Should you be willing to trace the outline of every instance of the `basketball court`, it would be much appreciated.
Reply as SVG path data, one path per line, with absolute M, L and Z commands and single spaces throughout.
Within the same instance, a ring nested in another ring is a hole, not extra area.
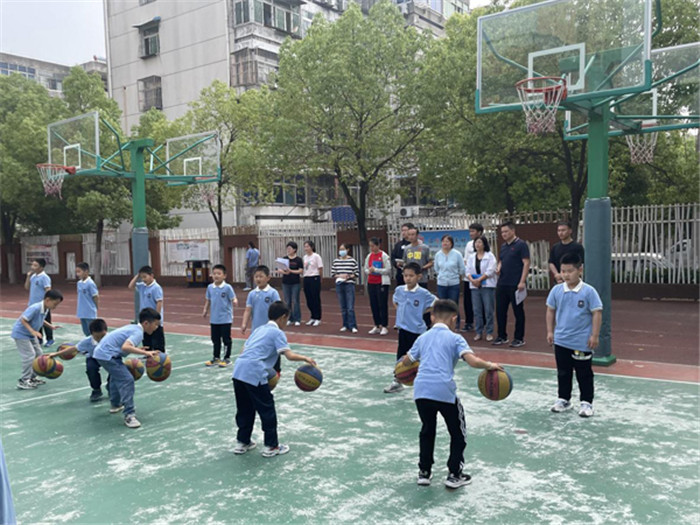
M 65 374 L 34 391 L 13 391 L 20 358 L 12 345 L 2 344 L 1 359 L 3 441 L 20 523 L 328 523 L 332 522 L 519 523 L 694 522 L 700 520 L 697 471 L 700 466 L 700 394 L 698 384 L 604 375 L 596 376 L 596 416 L 586 421 L 573 411 L 555 416 L 548 409 L 557 391 L 555 370 L 509 365 L 515 387 L 509 399 L 491 403 L 480 395 L 476 386 L 478 371 L 460 363 L 455 377 L 467 413 L 468 439 L 465 470 L 473 476 L 473 485 L 451 492 L 442 485 L 448 446 L 447 430 L 439 427 L 432 487 L 416 486 L 419 422 L 409 389 L 393 397 L 382 393 L 395 361 L 391 354 L 295 344 L 293 349 L 314 357 L 324 372 L 324 383 L 318 391 L 304 394 L 293 383 L 294 363 L 283 362 L 283 377 L 275 392 L 281 440 L 292 447 L 288 455 L 264 460 L 259 448 L 243 456 L 235 456 L 235 406 L 229 369 L 208 369 L 201 362 L 211 351 L 208 337 L 168 334 L 168 343 L 175 367 L 165 383 L 153 383 L 146 376 L 136 383 L 136 408 L 144 427 L 133 431 L 124 426 L 121 415 L 108 415 L 108 401 L 91 405 L 82 356 L 66 363 Z M 80 326 L 64 324 L 61 340 L 79 339 Z M 8 339 L 12 321 L 1 319 L 0 336 Z M 253 437 L 260 443 L 262 436 L 258 422 Z M 242 340 L 234 340 L 234 355 L 240 352 Z

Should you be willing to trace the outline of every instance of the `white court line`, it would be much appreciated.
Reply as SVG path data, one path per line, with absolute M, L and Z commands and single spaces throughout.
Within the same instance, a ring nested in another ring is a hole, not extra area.
M 44 400 L 46 399 L 64 395 L 68 393 L 78 392 L 84 390 L 91 389 L 88 385 L 87 387 L 81 387 L 69 390 L 64 390 L 60 392 L 29 398 L 14 401 L 0 405 L 0 410 L 6 407 L 15 405 L 24 404 L 39 400 Z M 174 367 L 173 366 L 172 370 L 178 370 L 192 367 L 197 366 L 201 366 L 201 362 L 197 362 L 191 364 Z

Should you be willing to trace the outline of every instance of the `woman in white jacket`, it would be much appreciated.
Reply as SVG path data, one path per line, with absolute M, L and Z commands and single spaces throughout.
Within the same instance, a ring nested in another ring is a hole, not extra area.
M 496 257 L 491 252 L 487 238 L 482 236 L 474 240 L 475 253 L 469 256 L 466 268 L 466 272 L 470 287 L 474 316 L 476 334 L 473 341 L 480 341 L 485 331 L 487 341 L 493 341 L 494 324 L 495 292 L 497 281 L 496 271 L 497 267 Z
M 388 334 L 388 305 L 389 289 L 391 281 L 391 262 L 388 254 L 381 250 L 381 240 L 376 237 L 372 237 L 369 242 L 370 252 L 364 262 L 364 270 L 367 275 L 368 293 L 375 326 L 368 332 L 371 334 L 378 334 L 384 336 Z

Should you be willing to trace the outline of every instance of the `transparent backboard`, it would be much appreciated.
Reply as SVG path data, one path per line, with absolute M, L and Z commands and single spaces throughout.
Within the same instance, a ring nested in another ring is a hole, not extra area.
M 585 106 L 591 99 L 648 90 L 651 82 L 650 68 L 652 0 L 553 0 L 480 17 L 478 21 L 477 46 L 477 89 L 476 112 L 481 113 L 522 109 L 514 85 L 520 80 L 541 76 L 564 78 L 567 83 L 568 98 L 562 105 L 580 104 Z
M 217 132 L 205 132 L 169 139 L 166 143 L 166 159 L 169 175 L 180 175 L 200 177 L 199 182 L 205 182 L 209 179 L 218 179 L 220 172 L 220 146 Z
M 99 167 L 100 150 L 99 129 L 99 117 L 97 112 L 94 112 L 52 123 L 48 125 L 48 163 L 74 167 L 78 170 L 85 169 L 95 169 Z

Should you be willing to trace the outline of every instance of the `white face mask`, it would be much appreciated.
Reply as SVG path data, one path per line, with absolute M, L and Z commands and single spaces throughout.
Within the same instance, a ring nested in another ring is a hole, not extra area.
M 340 250 L 339 252 L 339 256 L 341 257 L 345 257 L 347 254 L 348 253 L 347 250 Z

